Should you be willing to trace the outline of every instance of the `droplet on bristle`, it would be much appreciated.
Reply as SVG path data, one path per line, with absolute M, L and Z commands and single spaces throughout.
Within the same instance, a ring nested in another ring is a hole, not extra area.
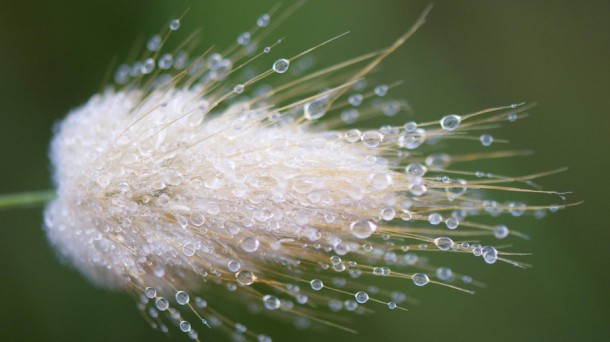
M 274 63 L 272 69 L 277 73 L 284 73 L 288 70 L 290 62 L 289 60 L 285 59 L 280 59 L 275 62 Z
M 454 130 L 459 127 L 461 121 L 461 117 L 457 115 L 453 114 L 452 114 L 444 116 L 440 121 L 441 128 L 448 131 L 450 131 Z
M 310 285 L 313 290 L 317 291 L 321 290 L 324 286 L 323 282 L 321 280 L 317 279 L 314 279 L 310 281 Z
M 383 140 L 384 136 L 380 133 L 376 131 L 367 131 L 362 134 L 361 139 L 364 145 L 368 147 L 374 148 L 378 146 Z
M 304 110 L 304 115 L 305 119 L 310 120 L 315 120 L 320 118 L 324 116 L 326 112 L 326 108 L 328 101 L 326 96 L 319 98 L 306 103 L 303 108 Z
M 264 307 L 269 310 L 275 310 L 279 308 L 281 304 L 279 299 L 277 297 L 270 295 L 265 295 L 262 300 L 263 300 Z
M 353 236 L 359 239 L 365 239 L 371 236 L 377 229 L 377 225 L 371 221 L 365 220 L 360 220 L 350 223 L 349 229 Z
M 161 47 L 162 39 L 160 35 L 153 35 L 147 42 L 147 49 L 154 52 L 159 50 Z
M 417 286 L 423 286 L 429 283 L 429 279 L 427 275 L 422 273 L 415 273 L 417 274 L 413 274 L 412 279 L 413 283 Z
M 257 26 L 262 27 L 267 27 L 269 24 L 270 20 L 270 16 L 267 14 L 262 14 L 257 20 Z
M 176 302 L 181 305 L 187 305 L 190 299 L 188 294 L 184 291 L 177 291 L 175 295 Z
M 360 291 L 356 293 L 355 296 L 356 301 L 360 304 L 364 304 L 365 303 L 369 300 L 369 296 L 366 292 L 362 291 Z
M 248 32 L 244 32 L 238 36 L 237 41 L 238 44 L 244 46 L 249 44 L 251 40 L 251 34 Z
M 170 22 L 169 26 L 170 30 L 175 31 L 179 29 L 181 24 L 179 19 L 174 19 Z
M 384 84 L 380 85 L 379 85 L 374 88 L 374 91 L 377 96 L 382 97 L 386 95 L 388 91 L 388 86 Z
M 491 135 L 487 134 L 482 134 L 480 137 L 480 141 L 483 146 L 487 146 L 486 147 L 491 145 L 493 141 L 493 137 Z

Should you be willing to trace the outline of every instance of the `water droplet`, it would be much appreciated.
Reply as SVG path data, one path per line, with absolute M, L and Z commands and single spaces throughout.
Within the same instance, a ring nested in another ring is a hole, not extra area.
M 262 298 L 264 306 L 264 307 L 269 310 L 275 310 L 279 308 L 281 303 L 280 304 L 280 300 L 276 297 L 271 295 L 266 295 Z
M 251 36 L 249 32 L 244 32 L 238 36 L 237 41 L 238 44 L 244 46 L 249 44 L 251 40 Z
M 262 27 L 267 27 L 269 24 L 270 20 L 270 16 L 267 14 L 262 14 L 257 20 L 257 26 Z
M 446 219 L 445 223 L 448 229 L 455 229 L 457 228 L 459 224 L 459 220 L 458 219 L 454 217 L 451 217 Z
M 274 63 L 272 69 L 277 73 L 284 73 L 289 69 L 290 61 L 286 59 L 280 59 L 275 62 Z
M 416 177 L 420 177 L 424 176 L 427 171 L 427 169 L 424 165 L 417 163 L 410 163 L 405 169 L 405 170 L 407 174 L 408 175 Z
M 179 29 L 181 24 L 179 19 L 174 19 L 170 22 L 169 26 L 170 30 L 172 30 L 174 31 Z
M 396 308 L 397 306 L 398 305 L 394 302 L 388 302 L 387 304 L 388 308 L 392 310 Z
M 461 117 L 457 115 L 453 114 L 451 114 L 443 117 L 440 121 L 441 128 L 445 130 L 450 131 L 454 130 L 459 127 L 461 121 Z
M 156 297 L 157 292 L 155 288 L 150 287 L 146 287 L 144 292 L 146 296 L 146 297 L 151 299 Z
M 177 291 L 175 295 L 176 302 L 181 305 L 186 305 L 189 301 L 190 300 L 189 296 L 186 292 L 182 291 Z
M 249 271 L 239 271 L 235 276 L 237 280 L 241 285 L 245 285 L 248 286 L 252 284 L 256 281 L 257 278 L 255 274 Z
M 321 280 L 317 279 L 314 279 L 310 281 L 310 285 L 313 290 L 317 291 L 321 290 L 324 286 L 323 282 Z
M 258 250 L 260 244 L 259 240 L 253 237 L 245 237 L 241 242 L 241 246 L 243 250 L 249 253 L 250 253 L 254 252 Z
M 359 106 L 362 102 L 363 100 L 363 96 L 360 94 L 354 94 L 348 97 L 348 103 L 355 107 Z
M 392 208 L 385 208 L 381 210 L 381 218 L 385 221 L 392 221 L 395 217 L 396 213 L 394 209 Z
M 166 298 L 160 297 L 156 300 L 155 304 L 157 308 L 159 311 L 163 311 L 167 310 L 169 306 L 169 303 Z
M 359 220 L 351 223 L 349 229 L 353 236 L 359 239 L 365 239 L 370 237 L 377 229 L 377 225 L 371 221 L 365 220 Z
M 271 51 L 271 47 L 267 46 L 268 47 L 264 47 L 263 52 L 265 53 L 269 53 Z
M 453 278 L 453 274 L 451 269 L 446 267 L 440 267 L 436 269 L 436 274 L 439 279 L 443 281 L 448 281 L 452 279 Z
M 442 221 L 442 215 L 438 213 L 432 213 L 428 215 L 428 222 L 433 225 L 437 225 L 441 223 Z
M 309 102 L 304 105 L 304 117 L 308 120 L 313 120 L 318 119 L 325 115 L 326 111 L 327 100 L 326 96 L 321 98 L 315 99 Z
M 412 279 L 413 283 L 417 286 L 423 286 L 429 283 L 429 279 L 427 275 L 422 273 L 415 273 L 417 274 L 413 274 Z
M 362 134 L 361 139 L 364 145 L 368 147 L 374 148 L 380 145 L 380 143 L 384 141 L 383 140 L 384 136 L 380 133 L 376 131 L 367 131 Z
M 491 135 L 487 134 L 482 134 L 480 137 L 480 141 L 482 145 L 486 147 L 491 145 L 493 141 L 493 137 Z
M 189 322 L 185 321 L 181 321 L 179 324 L 180 330 L 184 332 L 189 332 L 191 330 L 191 326 Z
M 482 254 L 485 262 L 489 264 L 494 264 L 497 260 L 497 252 L 495 248 L 490 246 L 486 246 L 482 248 Z
M 509 234 L 509 229 L 504 225 L 498 225 L 494 227 L 494 235 L 497 239 L 501 239 L 506 238 Z
M 351 129 L 345 133 L 345 137 L 348 142 L 353 143 L 354 143 L 360 140 L 361 136 L 361 131 L 357 129 Z
M 386 95 L 388 91 L 388 86 L 383 84 L 381 85 L 379 85 L 374 88 L 374 91 L 376 95 L 382 97 Z
M 147 42 L 147 49 L 151 51 L 158 51 L 160 48 L 161 47 L 162 39 L 160 35 L 153 35 Z
M 189 257 L 194 255 L 195 253 L 195 248 L 192 244 L 188 243 L 184 245 L 182 249 L 184 255 Z
M 439 237 L 434 239 L 434 242 L 438 249 L 443 251 L 448 250 L 453 246 L 453 241 L 451 238 L 445 237 Z
M 360 291 L 355 294 L 355 298 L 357 302 L 361 304 L 365 303 L 369 300 L 369 296 L 366 292 L 362 291 Z
M 244 89 L 244 85 L 242 84 L 236 84 L 238 85 L 234 86 L 233 91 L 238 94 L 239 94 L 243 93 Z
M 241 267 L 241 263 L 237 260 L 230 260 L 227 264 L 227 266 L 228 270 L 234 273 L 239 271 Z

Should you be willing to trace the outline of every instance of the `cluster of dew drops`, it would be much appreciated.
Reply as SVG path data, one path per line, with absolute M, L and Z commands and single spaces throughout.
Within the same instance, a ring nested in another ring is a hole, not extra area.
M 168 333 L 168 328 L 160 318 L 160 312 L 168 312 L 171 321 L 192 339 L 198 339 L 198 333 L 188 320 L 183 318 L 180 311 L 173 307 L 168 299 L 159 295 L 154 287 L 146 287 L 141 295 L 140 309 L 146 310 L 153 327 Z M 114 76 L 116 83 L 120 85 L 128 83 L 132 79 L 151 74 L 156 68 L 167 71 L 173 67 L 177 70 L 185 69 L 189 62 L 188 54 L 182 51 L 175 55 L 160 52 L 156 58 L 150 57 L 130 65 L 124 64 L 119 67 Z M 342 138 L 351 143 L 361 143 L 370 148 L 378 147 L 390 136 L 395 136 L 397 127 L 383 126 L 378 130 L 363 131 L 354 128 L 344 132 Z M 493 247 L 465 242 L 456 243 L 449 237 L 440 237 L 433 240 L 438 249 L 445 251 L 452 249 L 467 250 L 476 256 L 482 256 L 485 263 L 492 264 L 498 260 L 498 251 Z M 205 327 L 217 327 L 226 323 L 219 315 L 210 314 L 204 318 L 193 308 L 203 309 L 208 308 L 207 301 L 198 296 L 191 299 L 186 291 L 177 290 L 174 299 L 178 307 L 189 306 Z M 358 291 L 353 294 L 353 298 L 343 301 L 328 299 L 329 310 L 336 312 L 343 308 L 348 311 L 365 313 L 359 305 L 367 303 L 371 298 L 369 294 L 379 293 L 379 288 L 370 285 L 366 291 Z M 397 137 L 399 146 L 410 150 L 415 149 L 426 141 L 426 131 L 412 120 L 399 127 L 407 134 Z M 348 95 L 347 102 L 351 106 L 340 113 L 340 120 L 347 125 L 355 123 L 359 117 L 359 108 L 367 98 L 361 93 Z M 444 163 L 447 155 L 437 154 L 427 157 L 424 164 L 410 163 L 404 169 L 407 175 L 421 178 L 428 169 Z M 318 120 L 326 114 L 328 96 L 321 96 L 303 105 L 303 117 L 308 120 Z M 370 220 L 358 220 L 349 225 L 349 230 L 356 239 L 368 239 L 377 230 L 377 224 Z M 252 271 L 242 270 L 239 260 L 232 260 L 226 267 L 233 273 L 238 284 L 248 286 L 256 282 L 257 277 Z M 444 223 L 448 229 L 455 230 L 466 212 L 462 211 L 445 219 L 440 213 L 432 212 L 427 217 L 427 221 L 434 226 Z M 262 306 L 267 310 L 274 311 L 283 307 L 290 308 L 295 304 L 271 294 L 264 294 L 262 298 Z M 209 57 L 208 67 L 219 74 L 225 73 L 232 67 L 230 61 L 223 59 L 218 53 Z M 455 114 L 443 116 L 439 122 L 442 131 L 450 132 L 455 130 L 460 126 L 462 118 Z M 406 107 L 402 102 L 391 100 L 380 103 L 381 112 L 388 116 L 393 116 Z M 335 271 L 345 270 L 345 263 L 339 255 L 345 255 L 348 251 L 336 250 L 329 262 Z M 437 267 L 435 276 L 441 281 L 451 282 L 458 274 L 446 267 Z M 280 58 L 272 64 L 272 70 L 279 75 L 287 72 L 290 67 L 290 59 Z M 289 292 L 293 293 L 297 304 L 308 304 L 308 295 L 299 290 L 298 285 L 288 284 Z M 399 308 L 400 303 L 405 301 L 406 295 L 402 292 L 391 292 L 392 300 L 384 303 L 391 310 Z M 147 42 L 146 47 L 151 52 L 159 53 L 164 39 L 161 35 L 154 35 Z M 432 281 L 426 273 L 414 273 L 409 277 L 416 286 L 425 286 Z M 260 242 L 255 238 L 247 238 L 239 244 L 245 252 L 255 252 Z M 249 331 L 245 325 L 233 322 L 236 339 L 245 339 Z M 492 234 L 499 240 L 510 235 L 506 225 L 496 225 Z M 512 216 L 520 216 L 527 210 L 524 203 L 510 202 Z M 423 183 L 410 184 L 409 192 L 415 196 L 423 195 L 427 190 Z M 391 86 L 381 84 L 374 87 L 373 94 L 379 98 L 386 97 Z M 483 201 L 483 208 L 493 215 L 499 214 L 502 209 L 497 209 L 498 204 L 494 201 Z M 384 208 L 379 217 L 385 221 L 392 221 L 398 213 L 392 208 Z M 237 36 L 237 43 L 247 49 L 251 41 L 251 33 L 245 32 Z M 311 279 L 308 287 L 315 292 L 323 290 L 325 285 L 322 279 Z M 421 258 L 411 252 L 404 255 L 404 265 L 415 265 Z M 387 276 L 392 272 L 389 267 L 372 267 L 372 275 Z M 486 147 L 492 145 L 494 138 L 486 133 L 479 136 L 480 143 Z M 270 15 L 264 14 L 258 18 L 257 25 L 262 28 L 269 25 Z M 180 19 L 173 19 L 168 28 L 173 31 L 180 29 Z M 344 278 L 332 278 L 333 286 L 339 288 L 346 283 Z M 450 191 L 457 191 L 456 196 L 466 191 L 467 187 L 464 181 L 460 187 L 450 188 Z M 233 93 L 240 94 L 245 90 L 244 83 L 233 86 Z M 479 178 L 493 178 L 494 174 L 478 171 L 474 174 Z M 404 221 L 415 219 L 405 209 L 399 217 Z M 476 283 L 469 275 L 459 275 L 464 284 Z M 353 89 L 358 91 L 366 86 L 366 82 L 362 80 L 354 84 Z M 362 272 L 354 267 L 348 271 L 356 279 Z M 271 337 L 260 334 L 255 336 L 258 341 L 271 341 Z M 517 113 L 509 113 L 506 119 L 511 122 L 518 119 Z M 383 177 L 379 181 L 381 190 L 390 183 Z M 364 244 L 362 248 L 370 253 L 375 249 L 372 245 Z M 544 210 L 538 210 L 533 214 L 540 219 L 545 215 Z M 301 327 L 307 326 L 307 319 L 298 316 Z M 182 251 L 187 256 L 194 254 L 194 249 L 189 248 Z M 228 291 L 236 291 L 236 284 L 227 284 Z M 442 182 L 455 182 L 447 177 L 440 177 Z M 263 47 L 262 53 L 270 53 L 271 47 Z M 396 259 L 396 253 L 388 253 L 390 259 Z M 146 306 L 150 299 L 154 306 Z M 424 250 L 427 245 L 420 245 Z

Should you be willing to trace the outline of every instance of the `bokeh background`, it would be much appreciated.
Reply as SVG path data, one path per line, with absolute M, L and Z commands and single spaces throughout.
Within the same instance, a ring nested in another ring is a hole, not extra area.
M 489 284 L 474 296 L 432 286 L 415 290 L 411 285 L 407 292 L 422 302 L 404 313 L 377 307 L 378 314 L 355 318 L 358 336 L 332 330 L 322 333 L 296 331 L 291 325 L 266 323 L 268 333 L 280 340 L 356 341 L 383 340 L 492 340 L 501 341 L 610 340 L 609 194 L 610 70 L 610 1 L 437 1 L 426 25 L 373 76 L 375 81 L 405 80 L 391 92 L 394 97 L 409 99 L 414 116 L 403 115 L 399 120 L 429 120 L 451 112 L 466 113 L 482 108 L 522 101 L 539 102 L 529 118 L 508 125 L 494 135 L 511 140 L 512 147 L 534 149 L 535 155 L 485 164 L 488 171 L 517 175 L 569 165 L 570 171 L 540 180 L 547 188 L 575 191 L 567 200 L 585 203 L 540 220 L 522 219 L 513 223 L 532 236 L 530 241 L 515 241 L 516 248 L 534 253 L 524 259 L 535 266 L 524 271 L 501 263 L 491 267 L 471 258 L 461 258 L 452 267 L 466 272 Z M 273 6 L 276 1 L 96 1 L 0 0 L 0 193 L 50 188 L 47 150 L 53 124 L 99 89 L 106 68 L 114 56 L 124 58 L 137 36 L 146 37 L 158 32 L 167 21 L 190 7 L 180 35 L 201 26 L 205 45 L 227 46 L 239 33 L 251 27 L 258 16 Z M 0 341 L 167 341 L 165 336 L 147 327 L 129 296 L 95 288 L 74 270 L 61 264 L 47 243 L 43 232 L 40 208 L 0 211 Z M 286 38 L 281 50 L 296 52 L 349 29 L 351 34 L 314 54 L 322 66 L 387 45 L 408 28 L 429 1 L 310 0 L 275 33 Z M 482 148 L 473 142 L 473 150 Z

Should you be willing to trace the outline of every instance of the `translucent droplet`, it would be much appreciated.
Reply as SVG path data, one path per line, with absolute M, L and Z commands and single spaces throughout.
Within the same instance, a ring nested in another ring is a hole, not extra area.
M 241 245 L 242 249 L 247 252 L 250 253 L 254 252 L 258 250 L 260 244 L 259 240 L 253 237 L 247 237 L 242 240 Z
M 155 304 L 157 308 L 159 311 L 163 311 L 167 310 L 169 306 L 169 303 L 166 298 L 160 297 L 156 300 Z
M 368 131 L 364 133 L 363 133 L 361 137 L 361 139 L 364 145 L 368 147 L 374 148 L 380 145 L 380 143 L 384 141 L 383 140 L 384 136 L 380 133 L 376 131 Z
M 165 53 L 167 54 L 162 55 L 157 62 L 158 67 L 163 70 L 166 70 L 171 68 L 173 61 L 173 57 L 171 54 Z
M 427 171 L 427 169 L 424 165 L 417 163 L 410 163 L 405 169 L 405 171 L 408 175 L 416 177 L 423 177 Z
M 181 305 L 185 305 L 189 302 L 190 298 L 188 294 L 184 291 L 177 291 L 175 295 L 176 302 Z
M 180 330 L 184 332 L 189 332 L 191 329 L 191 324 L 189 322 L 185 321 L 181 321 L 179 324 Z
M 241 267 L 241 263 L 237 260 L 230 260 L 227 264 L 227 266 L 228 270 L 234 273 L 239 271 Z
M 429 223 L 433 225 L 437 225 L 441 223 L 442 221 L 442 215 L 438 213 L 432 213 L 428 215 L 428 219 Z
M 151 51 L 158 51 L 160 48 L 161 47 L 162 39 L 160 35 L 153 35 L 147 42 L 147 49 Z
M 388 308 L 392 310 L 396 308 L 397 306 L 398 305 L 394 302 L 388 302 L 387 304 Z
M 345 137 L 347 141 L 353 143 L 359 141 L 361 137 L 361 131 L 357 129 L 351 129 L 345 133 Z
M 150 287 L 146 287 L 144 292 L 146 296 L 146 297 L 151 299 L 156 297 L 157 292 L 155 288 Z
M 482 145 L 486 147 L 491 145 L 493 142 L 493 138 L 491 135 L 487 134 L 482 134 L 480 137 L 480 141 Z
M 251 36 L 249 32 L 244 32 L 238 36 L 237 41 L 238 44 L 244 46 L 249 44 L 251 40 Z
M 394 209 L 392 208 L 385 208 L 381 210 L 381 218 L 385 221 L 392 221 L 395 217 L 396 213 Z
M 252 284 L 256 281 L 256 277 L 255 274 L 249 271 L 239 271 L 235 276 L 237 280 L 241 285 L 245 285 L 248 286 Z
M 184 255 L 189 257 L 194 255 L 195 253 L 195 248 L 192 244 L 188 243 L 184 245 L 182 249 Z
M 508 120 L 508 121 L 512 122 L 516 121 L 518 117 L 516 113 L 510 113 L 507 118 Z
M 446 219 L 445 223 L 448 229 L 455 229 L 457 228 L 459 224 L 459 220 L 457 218 L 451 217 Z
M 453 274 L 451 269 L 446 267 L 440 267 L 436 269 L 436 274 L 439 279 L 443 281 L 448 281 L 452 279 L 453 278 Z
M 263 50 L 264 53 L 269 53 L 271 51 L 271 47 L 267 46 L 268 47 L 264 47 Z
M 262 300 L 263 300 L 264 307 L 269 310 L 275 310 L 279 308 L 281 303 L 280 304 L 280 300 L 276 297 L 271 295 L 265 295 Z
M 374 91 L 376 95 L 382 97 L 386 95 L 388 91 L 388 86 L 383 84 L 381 85 L 379 85 L 374 88 Z
M 244 85 L 242 84 L 236 84 L 238 85 L 234 86 L 233 91 L 238 94 L 239 94 L 243 93 L 244 89 Z
M 427 275 L 422 273 L 415 273 L 417 274 L 413 274 L 412 279 L 413 283 L 417 286 L 423 286 L 429 283 L 429 279 Z
M 257 20 L 257 26 L 262 27 L 267 27 L 269 24 L 270 20 L 270 16 L 267 14 L 262 14 Z
M 482 254 L 485 262 L 489 264 L 494 264 L 497 260 L 497 252 L 495 248 L 490 246 L 486 246 L 482 248 Z
M 370 237 L 377 229 L 377 225 L 371 221 L 365 220 L 359 220 L 351 223 L 349 229 L 353 236 L 359 239 L 365 239 Z
M 461 121 L 461 117 L 457 115 L 453 114 L 445 116 L 440 120 L 440 122 L 441 128 L 445 130 L 450 131 L 454 130 L 459 127 Z
M 151 58 L 148 58 L 142 63 L 141 68 L 141 73 L 144 74 L 151 74 L 155 67 L 155 60 Z
M 369 298 L 369 296 L 366 292 L 362 291 L 360 291 L 355 294 L 355 298 L 358 303 L 362 304 L 367 302 Z
M 445 237 L 439 237 L 434 239 L 434 242 L 438 249 L 443 251 L 448 250 L 453 246 L 453 241 L 451 238 Z
M 277 73 L 284 73 L 289 69 L 290 61 L 286 59 L 280 59 L 275 62 L 274 63 L 272 69 Z
M 509 229 L 504 225 L 499 225 L 494 227 L 494 235 L 497 239 L 501 239 L 506 238 L 509 234 Z
M 348 103 L 355 107 L 360 105 L 361 104 L 363 100 L 363 96 L 360 94 L 354 94 L 348 97 Z
M 321 280 L 317 279 L 314 279 L 310 281 L 310 285 L 313 290 L 317 291 L 321 290 L 324 286 L 323 282 Z
M 174 31 L 179 29 L 181 24 L 179 19 L 174 19 L 170 22 L 169 26 L 170 30 L 172 30 Z
M 308 120 L 313 120 L 318 119 L 324 116 L 326 112 L 327 98 L 323 97 L 321 98 L 315 99 L 309 102 L 304 105 L 304 117 Z

